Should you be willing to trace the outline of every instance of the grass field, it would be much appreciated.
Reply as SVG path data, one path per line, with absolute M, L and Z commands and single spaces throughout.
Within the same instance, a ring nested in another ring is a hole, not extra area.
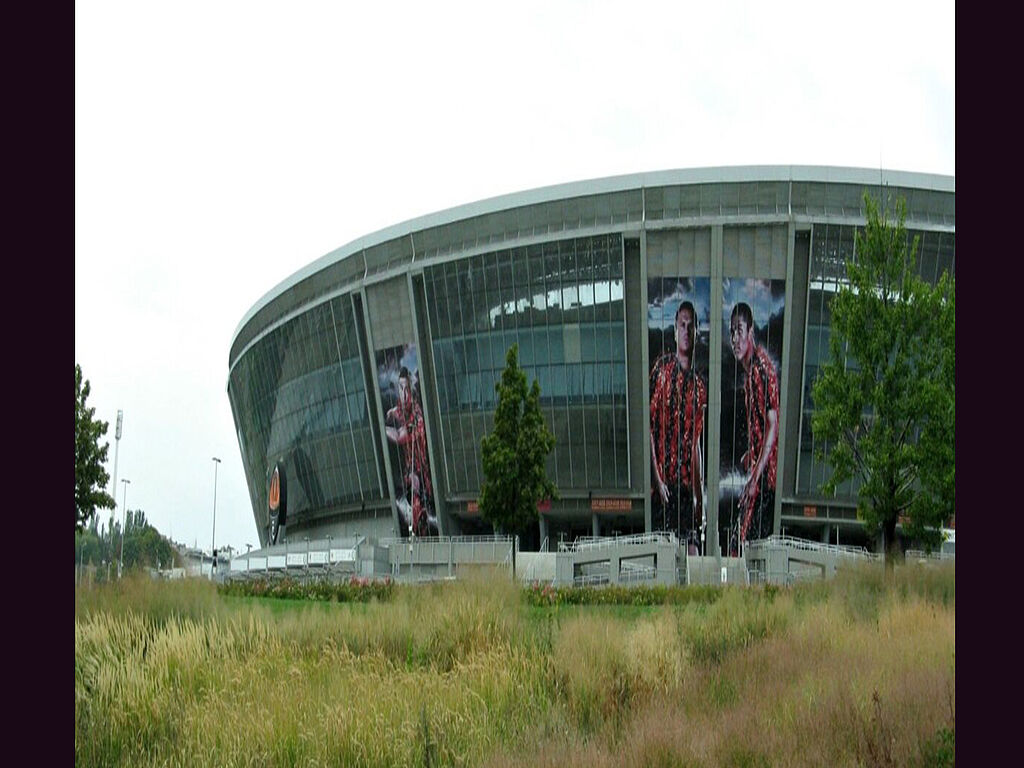
M 106 587 L 75 590 L 75 764 L 98 765 L 591 766 L 950 765 L 955 721 L 955 576 L 952 566 L 904 566 L 888 575 L 877 569 L 841 573 L 834 581 L 778 590 L 727 588 L 706 599 L 656 607 L 559 605 L 535 607 L 502 575 L 422 587 L 396 587 L 387 602 L 331 603 L 225 596 L 204 581 L 165 583 L 132 578 Z

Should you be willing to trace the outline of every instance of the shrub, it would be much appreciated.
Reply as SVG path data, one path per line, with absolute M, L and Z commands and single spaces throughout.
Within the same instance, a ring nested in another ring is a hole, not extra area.
M 721 596 L 721 588 L 712 586 L 618 585 L 573 587 L 573 586 L 558 587 L 536 584 L 523 589 L 523 599 L 528 605 L 539 607 L 569 605 L 617 605 L 650 606 L 700 604 L 711 604 Z
M 394 590 L 394 583 L 390 579 L 374 580 L 354 576 L 346 581 L 332 581 L 325 578 L 303 583 L 289 578 L 276 580 L 260 579 L 249 581 L 237 581 L 218 586 L 218 590 L 221 594 L 238 597 L 258 597 L 297 600 L 314 600 L 344 603 L 377 601 L 384 602 L 391 600 Z

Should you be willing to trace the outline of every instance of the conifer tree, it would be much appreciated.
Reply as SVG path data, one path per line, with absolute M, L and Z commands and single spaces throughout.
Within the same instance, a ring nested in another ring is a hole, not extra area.
M 481 516 L 497 529 L 512 533 L 521 532 L 538 517 L 537 505 L 540 500 L 558 498 L 555 486 L 547 477 L 545 467 L 546 457 L 554 447 L 555 439 L 545 423 L 540 407 L 540 387 L 536 379 L 528 390 L 526 374 L 518 365 L 518 346 L 514 344 L 508 351 L 505 370 L 495 388 L 498 395 L 493 431 L 482 438 L 482 452 L 484 479 L 479 500 Z

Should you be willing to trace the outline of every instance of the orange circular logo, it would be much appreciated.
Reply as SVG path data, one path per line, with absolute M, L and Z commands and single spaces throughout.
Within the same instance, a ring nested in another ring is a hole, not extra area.
M 280 500 L 280 486 L 278 469 L 276 466 L 270 483 L 269 496 L 269 506 L 271 510 L 277 510 Z

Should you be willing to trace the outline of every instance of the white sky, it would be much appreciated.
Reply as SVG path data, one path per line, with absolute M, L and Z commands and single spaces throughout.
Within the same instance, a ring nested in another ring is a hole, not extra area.
M 955 174 L 954 6 L 952 2 L 744 3 L 547 2 L 483 3 L 382 3 L 221 1 L 129 2 L 76 2 L 76 152 L 75 357 L 93 386 L 89 403 L 110 426 L 109 472 L 113 470 L 115 411 L 125 410 L 118 470 L 118 514 L 127 477 L 127 503 L 176 540 L 210 549 L 216 455 L 222 459 L 217 480 L 216 542 L 242 548 L 258 541 L 226 389 L 229 342 L 244 313 L 275 284 L 332 249 L 390 224 L 474 200 L 551 184 L 635 172 L 718 165 L 821 164 Z

